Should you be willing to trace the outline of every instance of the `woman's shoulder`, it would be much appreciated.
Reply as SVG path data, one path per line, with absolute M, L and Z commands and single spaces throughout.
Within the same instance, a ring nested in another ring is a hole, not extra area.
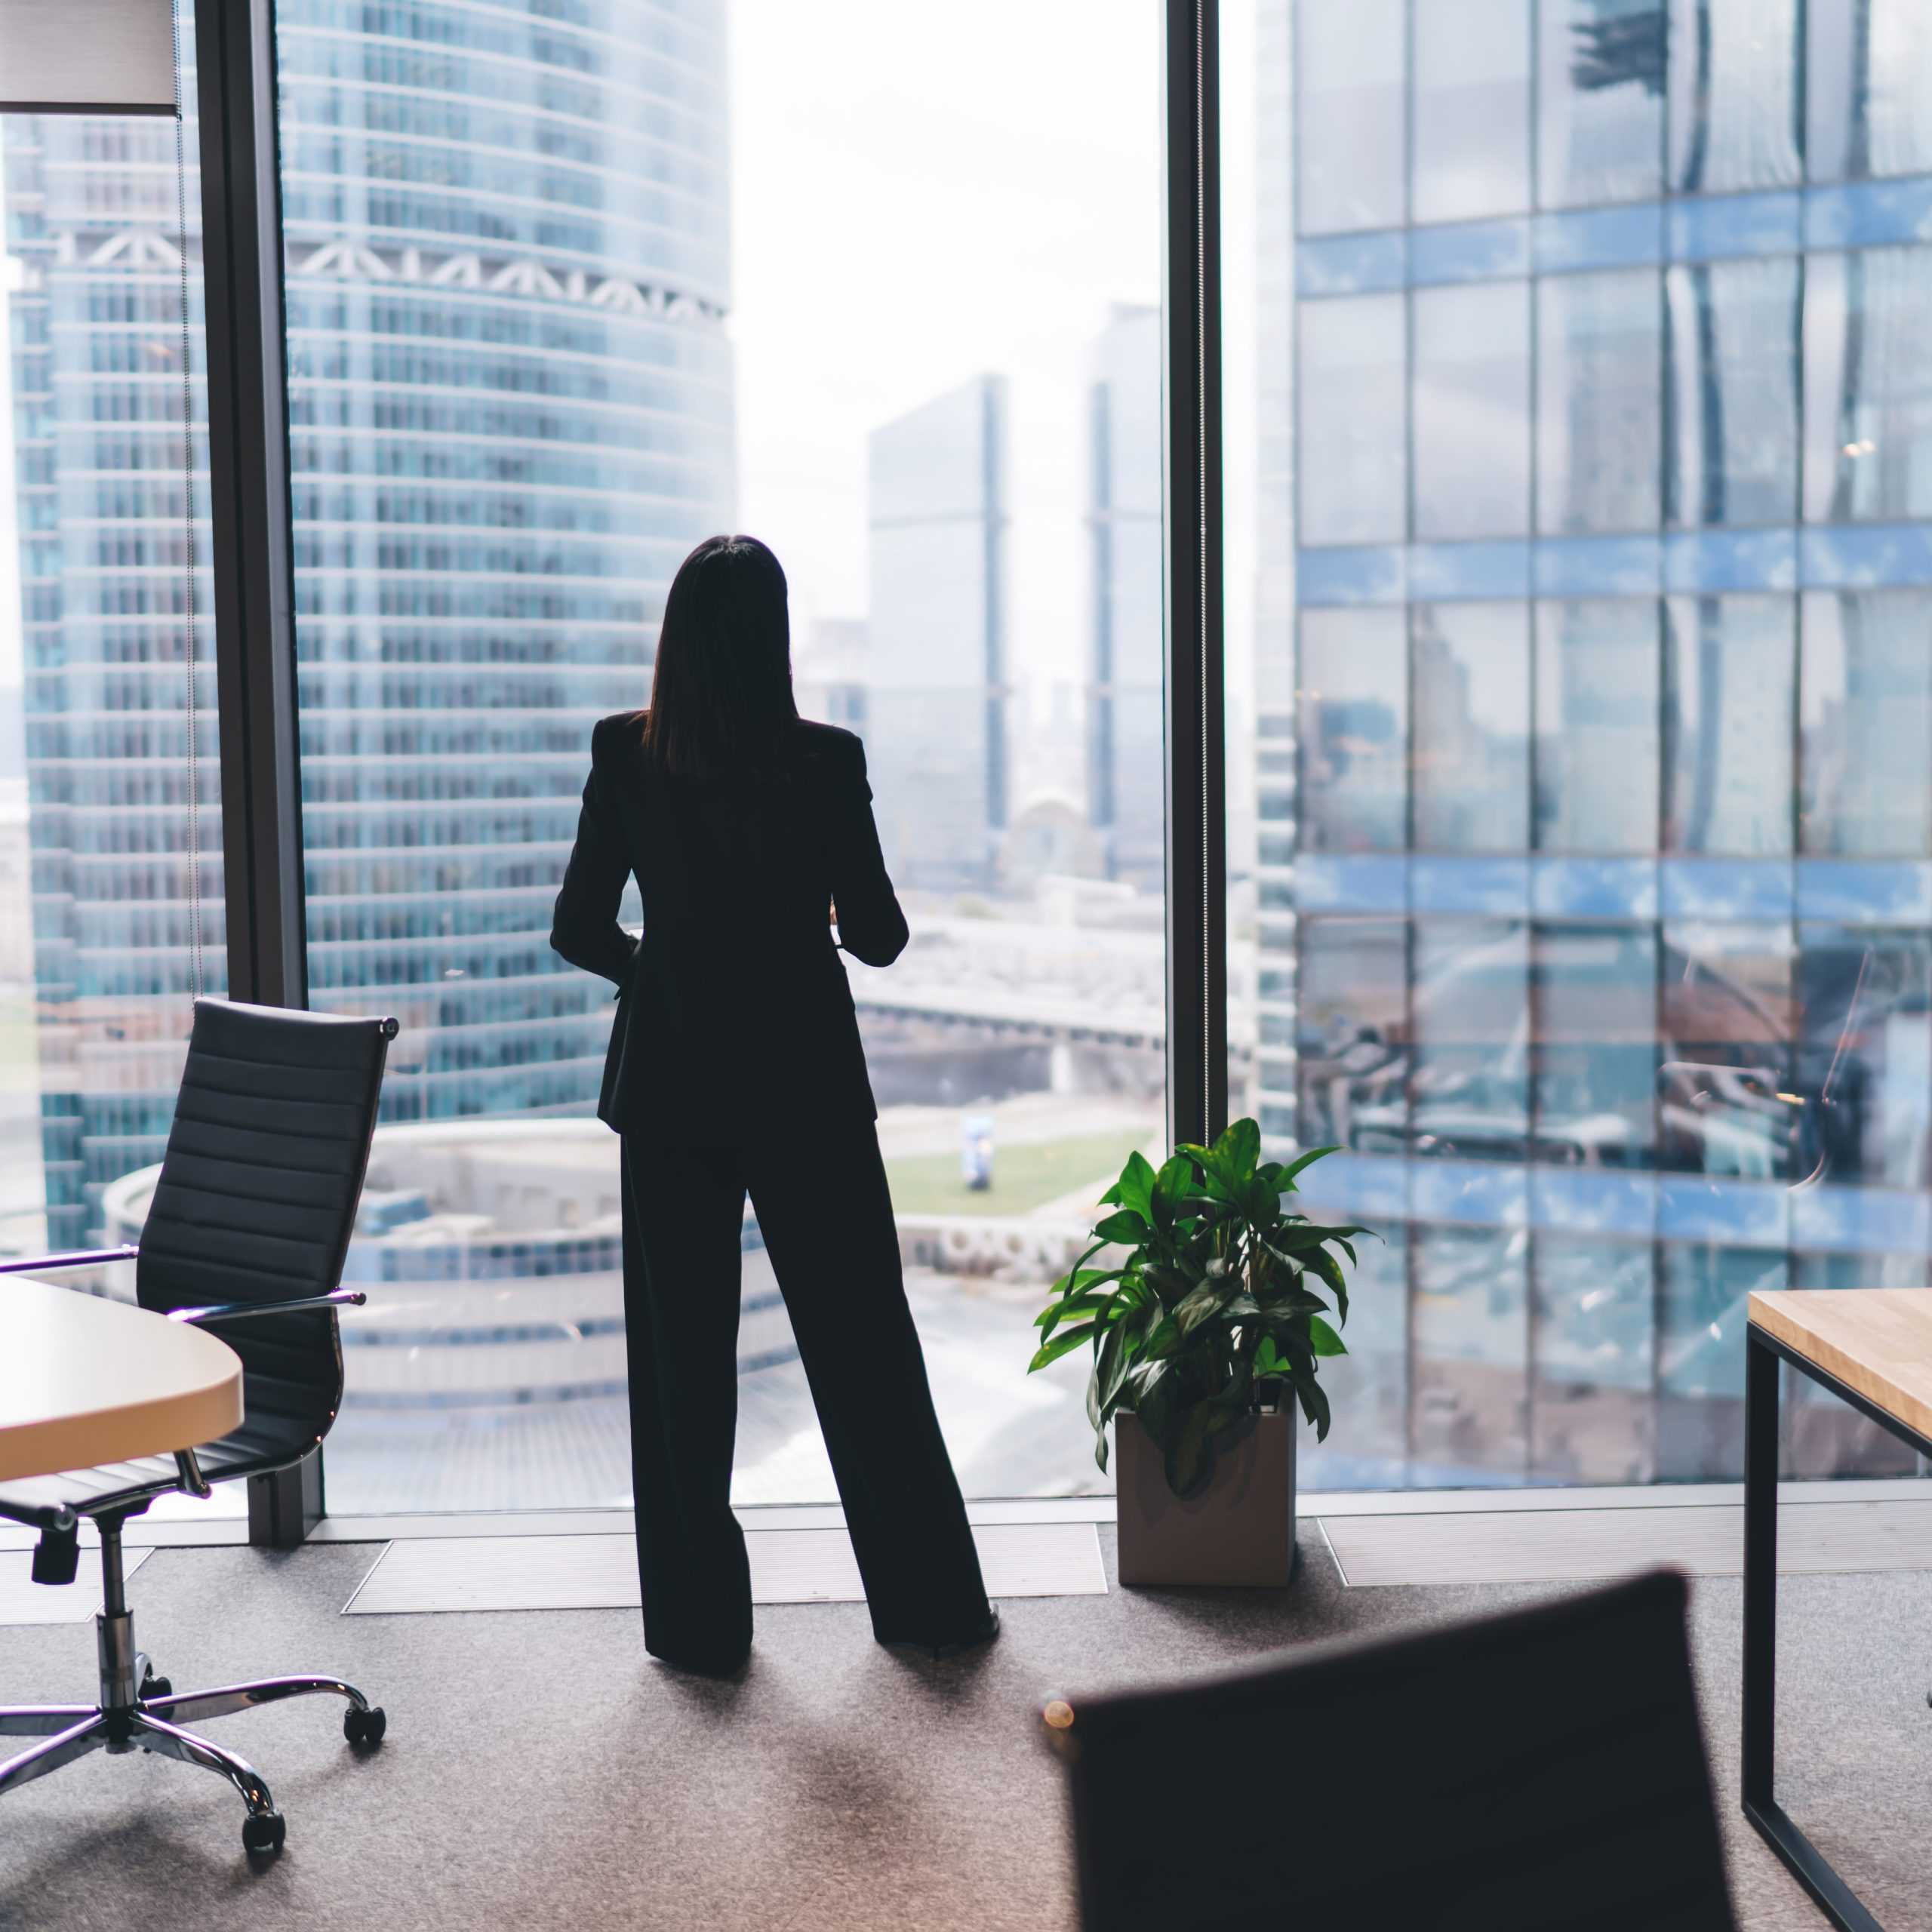
M 593 762 L 622 755 L 625 751 L 641 749 L 648 711 L 641 709 L 611 715 L 600 720 L 593 728 L 592 745 Z
M 854 732 L 829 724 L 801 718 L 797 722 L 795 743 L 798 755 L 806 762 L 835 771 L 844 771 L 855 766 L 863 769 L 864 760 L 863 740 Z

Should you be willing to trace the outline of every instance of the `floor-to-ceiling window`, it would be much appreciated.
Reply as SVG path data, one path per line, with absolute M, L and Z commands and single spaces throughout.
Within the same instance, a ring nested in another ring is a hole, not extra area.
M 0 1252 L 17 1257 L 120 1241 L 139 1226 L 173 1112 L 194 994 L 221 992 L 226 983 L 213 620 L 208 573 L 206 384 L 192 43 L 179 50 L 185 122 L 160 115 L 15 112 L 0 116 L 0 312 L 6 327 L 0 346 Z M 60 1274 L 68 1287 L 128 1294 L 129 1270 L 117 1266 Z
M 1932 32 L 1911 0 L 1261 0 L 1238 26 L 1252 58 L 1226 69 L 1229 117 L 1230 411 L 1256 426 L 1230 469 L 1231 760 L 1251 774 L 1253 808 L 1231 790 L 1235 925 L 1257 948 L 1234 1069 L 1274 1147 L 1340 1146 L 1304 1179 L 1312 1201 L 1386 1232 L 1356 1297 L 1331 1437 L 1306 1472 L 1314 1485 L 1638 1482 L 1736 1476 L 1740 1466 L 1743 1301 L 1752 1288 L 1922 1281 L 1932 1265 L 1932 416 L 1922 318 L 1932 260 Z M 1813 1475 L 1896 1471 L 1899 1457 L 1875 1432 L 1810 1406 L 1792 1414 L 1790 1466 Z
M 608 991 L 549 953 L 547 934 L 597 717 L 644 703 L 666 586 L 697 539 L 735 528 L 770 540 L 789 574 L 800 709 L 862 734 L 887 855 L 914 932 L 893 970 L 852 968 L 912 1287 L 941 1412 L 969 1494 L 1070 1493 L 1100 1485 L 1081 1417 L 1080 1363 L 1029 1380 L 1030 1318 L 1121 1159 L 1161 1133 L 1163 1033 L 1159 13 L 1150 0 L 913 10 L 877 0 L 598 0 L 564 17 L 457 0 L 281 0 L 278 14 L 309 964 L 313 1004 L 399 1019 L 352 1272 L 371 1300 L 343 1321 L 349 1395 L 327 1452 L 333 1510 L 621 1503 L 629 1486 L 616 1139 L 592 1118 L 608 1027 Z M 829 1500 L 833 1489 L 776 1284 L 753 1220 L 745 1226 L 737 1495 L 747 1503 Z

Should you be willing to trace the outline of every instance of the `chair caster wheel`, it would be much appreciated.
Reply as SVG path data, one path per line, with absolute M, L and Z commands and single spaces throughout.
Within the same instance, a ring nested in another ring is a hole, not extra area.
M 272 1811 L 265 1814 L 250 1814 L 245 1820 L 242 1833 L 245 1849 L 250 1858 L 266 1859 L 275 1856 L 283 1849 L 286 1833 L 285 1820 L 281 1814 Z
M 381 1743 L 386 1732 L 386 1718 L 382 1706 L 372 1707 L 365 1712 L 352 1706 L 345 1712 L 343 1727 L 346 1742 L 359 1749 L 373 1749 Z
M 143 1678 L 138 1694 L 141 1700 L 168 1697 L 174 1694 L 171 1680 L 166 1677 L 157 1675 L 151 1671 Z

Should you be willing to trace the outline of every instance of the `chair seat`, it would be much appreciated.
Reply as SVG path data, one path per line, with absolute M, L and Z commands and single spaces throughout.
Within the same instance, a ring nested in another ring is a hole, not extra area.
M 174 1490 L 180 1487 L 179 1472 L 173 1455 L 155 1455 L 95 1467 L 0 1483 L 0 1505 L 34 1509 L 66 1506 L 84 1514 L 104 1499 L 146 1488 Z M 212 1483 L 284 1468 L 291 1460 L 286 1441 L 280 1434 L 267 1429 L 252 1429 L 246 1421 L 239 1429 L 196 1451 L 203 1475 Z

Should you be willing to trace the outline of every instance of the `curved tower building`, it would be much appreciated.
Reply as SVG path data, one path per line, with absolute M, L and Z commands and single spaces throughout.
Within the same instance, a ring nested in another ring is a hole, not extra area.
M 670 574 L 696 540 L 732 520 L 734 433 L 724 10 L 720 0 L 590 0 L 542 8 L 438 0 L 377 8 L 344 0 L 284 0 L 278 14 L 311 998 L 318 1008 L 394 1012 L 404 1023 L 386 1086 L 389 1118 L 582 1111 L 595 1097 L 608 1024 L 608 994 L 549 950 L 550 907 L 570 845 L 595 718 L 645 701 L 656 625 Z
M 605 995 L 549 952 L 549 909 L 572 836 L 595 718 L 644 701 L 662 595 L 685 550 L 732 518 L 734 442 L 723 1 L 280 0 L 278 20 L 309 973 L 318 1008 L 392 1011 L 404 1022 L 386 1085 L 386 1115 L 401 1121 L 586 1110 L 595 1098 L 609 1011 Z M 76 1241 L 100 1226 L 103 1187 L 158 1157 L 171 1115 L 193 971 L 188 917 L 182 295 L 171 124 L 14 116 L 5 127 L 11 292 L 42 1101 L 51 1236 Z M 186 183 L 197 500 L 205 510 L 197 183 Z M 202 682 L 200 844 L 219 847 L 211 668 Z M 219 857 L 203 866 L 205 989 L 222 989 Z

